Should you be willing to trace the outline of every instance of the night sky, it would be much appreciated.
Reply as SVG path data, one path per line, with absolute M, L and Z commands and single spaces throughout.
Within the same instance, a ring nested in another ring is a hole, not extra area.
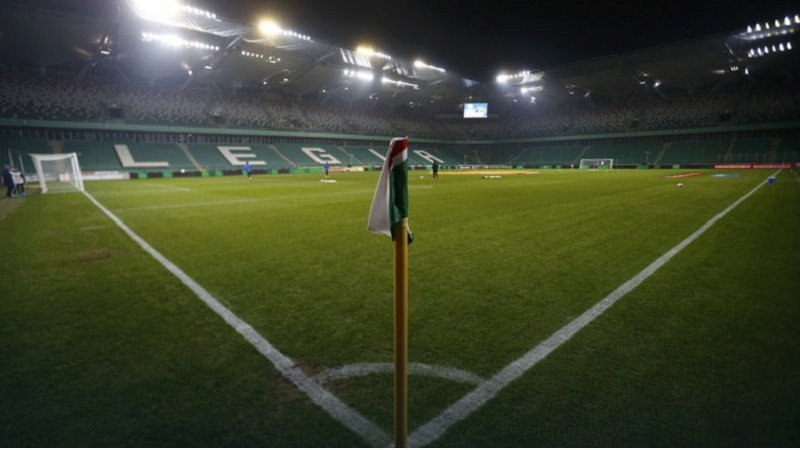
M 196 4 L 207 7 L 222 15 L 243 23 L 255 23 L 257 17 L 273 16 L 284 26 L 332 44 L 352 48 L 364 42 L 397 58 L 409 60 L 421 57 L 428 63 L 444 67 L 463 76 L 482 81 L 491 79 L 499 70 L 542 69 L 597 56 L 608 56 L 638 49 L 717 34 L 727 34 L 756 21 L 762 22 L 800 13 L 800 4 L 796 2 L 768 1 L 733 2 L 729 1 L 644 0 L 640 2 L 622 2 L 551 0 L 547 1 L 451 0 L 408 1 L 354 0 L 300 1 L 296 0 L 198 0 Z

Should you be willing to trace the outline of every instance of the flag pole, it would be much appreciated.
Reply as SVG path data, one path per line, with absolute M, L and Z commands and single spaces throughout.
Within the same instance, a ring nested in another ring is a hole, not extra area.
M 408 226 L 408 219 L 406 218 L 395 226 L 394 233 L 394 367 L 394 423 L 395 447 L 400 448 L 407 447 L 407 420 L 408 410 L 407 406 L 408 392 L 407 374 L 408 360 Z

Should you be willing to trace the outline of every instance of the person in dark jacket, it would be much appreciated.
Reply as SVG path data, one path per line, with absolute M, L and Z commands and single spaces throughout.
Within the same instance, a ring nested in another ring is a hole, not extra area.
M 13 197 L 14 183 L 13 177 L 11 173 L 10 168 L 7 164 L 3 166 L 2 174 L 3 182 L 7 189 L 7 197 Z

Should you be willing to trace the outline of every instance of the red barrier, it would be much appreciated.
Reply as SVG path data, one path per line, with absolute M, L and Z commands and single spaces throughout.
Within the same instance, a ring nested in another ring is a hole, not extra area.
M 727 170 L 736 169 L 792 169 L 796 167 L 797 163 L 783 163 L 779 164 L 717 164 L 713 167 L 716 169 L 723 169 Z

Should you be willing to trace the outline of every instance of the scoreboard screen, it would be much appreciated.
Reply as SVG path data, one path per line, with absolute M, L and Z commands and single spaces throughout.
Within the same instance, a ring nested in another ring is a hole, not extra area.
M 463 111 L 463 118 L 488 118 L 488 103 L 465 103 Z

